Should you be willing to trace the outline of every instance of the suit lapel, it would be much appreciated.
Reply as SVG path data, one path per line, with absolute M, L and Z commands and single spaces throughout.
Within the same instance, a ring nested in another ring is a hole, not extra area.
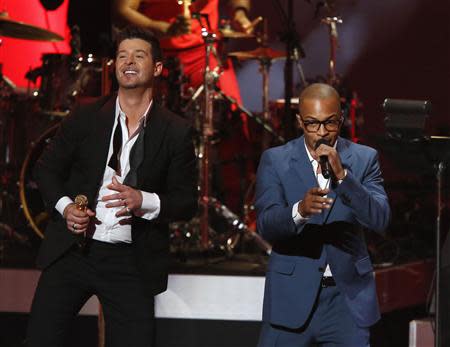
M 304 135 L 294 142 L 293 151 L 291 158 L 291 166 L 303 182 L 307 189 L 318 186 L 318 184 L 315 176 L 313 170 L 311 163 L 307 154 L 304 142 Z
M 95 126 L 95 136 L 93 140 L 95 142 L 92 148 L 92 163 L 93 161 L 92 170 L 93 184 L 95 184 L 96 192 L 99 184 L 100 184 L 104 174 L 112 131 L 115 118 L 115 106 L 116 98 L 113 94 L 100 109 L 98 112 L 97 119 Z
M 155 103 L 152 106 L 148 116 L 149 116 L 145 129 L 144 136 L 144 149 L 143 158 L 144 158 L 137 168 L 137 179 L 138 187 L 141 187 L 145 176 L 142 171 L 142 169 L 150 165 L 158 152 L 160 148 L 162 141 L 164 137 L 169 123 L 165 117 L 164 118 L 164 113 L 160 106 Z

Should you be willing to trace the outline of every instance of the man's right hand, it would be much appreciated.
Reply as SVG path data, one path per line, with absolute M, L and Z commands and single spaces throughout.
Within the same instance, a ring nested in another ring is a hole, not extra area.
M 66 219 L 66 223 L 68 230 L 75 234 L 81 234 L 85 233 L 89 224 L 90 218 L 95 216 L 95 212 L 89 209 L 82 211 L 77 208 L 75 203 L 70 203 L 65 209 L 63 214 L 65 219 Z
M 314 214 L 319 214 L 325 209 L 329 209 L 334 199 L 324 197 L 329 193 L 329 189 L 323 189 L 316 187 L 309 189 L 302 200 L 298 205 L 298 211 L 302 217 L 309 217 Z
M 170 36 L 168 37 L 179 36 L 185 34 L 187 34 L 191 32 L 191 18 L 186 17 L 181 15 L 176 17 L 175 21 L 171 22 L 172 23 L 167 23 L 163 31 L 164 36 Z

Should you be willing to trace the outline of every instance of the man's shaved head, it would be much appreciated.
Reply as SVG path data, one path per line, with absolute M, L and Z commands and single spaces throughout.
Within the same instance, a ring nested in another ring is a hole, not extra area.
M 315 99 L 319 100 L 330 99 L 332 98 L 336 100 L 340 106 L 340 97 L 337 91 L 331 86 L 327 84 L 321 83 L 314 83 L 305 88 L 301 93 L 299 99 L 299 103 L 300 113 L 302 113 L 302 105 L 306 99 Z

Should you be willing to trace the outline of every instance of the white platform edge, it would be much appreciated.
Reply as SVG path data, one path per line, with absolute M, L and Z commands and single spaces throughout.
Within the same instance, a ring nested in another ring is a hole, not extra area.
M 262 308 L 264 284 L 264 277 L 233 276 L 195 275 L 169 275 L 168 290 L 155 298 L 155 317 L 160 318 L 228 320 L 248 321 L 260 321 L 262 317 Z M 29 313 L 33 296 L 40 272 L 32 269 L 0 269 L 0 312 Z M 79 313 L 83 315 L 98 315 L 98 301 L 96 297 L 92 297 L 84 306 Z

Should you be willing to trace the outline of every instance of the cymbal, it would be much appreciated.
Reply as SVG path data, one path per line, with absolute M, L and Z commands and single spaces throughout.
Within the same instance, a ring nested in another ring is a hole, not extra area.
M 54 42 L 63 40 L 63 37 L 55 33 L 48 30 L 18 21 L 13 20 L 9 18 L 7 12 L 2 12 L 0 15 L 0 36 L 15 38 L 20 39 L 32 40 L 41 41 L 50 41 Z
M 219 29 L 220 37 L 226 39 L 242 39 L 253 38 L 256 36 L 253 34 L 249 34 L 242 32 L 237 31 L 230 29 Z
M 286 57 L 286 53 L 281 51 L 277 51 L 269 47 L 260 47 L 256 49 L 249 51 L 238 51 L 229 53 L 228 56 L 235 57 L 242 61 L 255 59 L 260 60 L 271 60 L 278 59 Z

